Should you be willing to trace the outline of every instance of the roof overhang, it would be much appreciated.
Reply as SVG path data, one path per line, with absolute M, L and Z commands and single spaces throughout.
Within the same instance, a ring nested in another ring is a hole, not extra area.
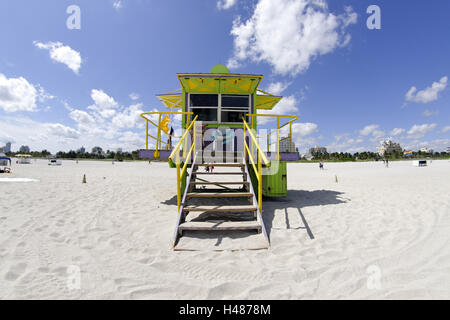
M 184 91 L 188 93 L 192 93 L 233 94 L 251 94 L 255 93 L 263 78 L 264 77 L 261 75 L 230 74 L 192 73 L 181 74 L 176 74 Z
M 183 92 L 189 93 L 220 94 L 253 94 L 257 92 L 262 93 L 256 95 L 255 104 L 256 109 L 263 110 L 272 110 L 277 103 L 283 98 L 258 89 L 263 77 L 262 75 L 234 74 L 189 73 L 179 73 L 177 77 L 182 87 L 178 89 L 165 94 L 160 94 L 156 96 L 168 109 L 183 109 Z

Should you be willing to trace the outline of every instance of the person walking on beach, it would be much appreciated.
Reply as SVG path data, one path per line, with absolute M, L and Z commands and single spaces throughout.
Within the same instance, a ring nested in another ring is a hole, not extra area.
M 213 172 L 214 168 L 214 166 L 212 166 L 211 169 L 211 174 Z
M 389 169 L 389 162 L 387 158 L 385 164 L 387 169 L 388 167 Z
M 324 166 L 323 161 L 320 161 L 319 165 L 319 169 L 322 170 L 324 170 Z

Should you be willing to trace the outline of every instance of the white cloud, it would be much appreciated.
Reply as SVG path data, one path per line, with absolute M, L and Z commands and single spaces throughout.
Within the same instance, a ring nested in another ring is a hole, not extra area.
M 86 112 L 81 110 L 76 110 L 71 111 L 69 115 L 72 119 L 78 123 L 84 124 L 87 125 L 94 125 L 95 123 L 95 121 L 93 117 Z
M 80 142 L 80 133 L 76 130 L 60 123 L 48 123 L 35 121 L 27 117 L 19 116 L 6 116 L 0 118 L 0 126 L 7 137 L 13 137 L 13 150 L 17 150 L 22 145 L 29 145 L 32 150 L 41 150 L 46 149 L 52 152 L 56 152 L 60 150 L 68 150 L 68 148 L 75 148 Z
M 122 133 L 118 140 L 121 142 L 137 147 L 141 147 L 144 145 L 145 141 L 145 139 L 140 135 L 134 132 L 128 131 Z
M 445 126 L 441 131 L 441 133 L 445 133 L 450 131 L 450 126 Z
M 258 114 L 265 114 L 286 115 L 295 114 L 299 111 L 297 106 L 298 102 L 294 95 L 290 95 L 292 96 L 285 97 L 271 110 L 258 110 Z M 276 119 L 272 117 L 258 117 L 258 123 L 262 125 L 272 121 L 275 121 Z
M 372 133 L 372 139 L 371 137 L 370 141 L 375 142 L 377 142 L 385 136 L 385 132 L 381 130 L 374 130 Z
M 91 92 L 91 97 L 95 104 L 88 107 L 88 109 L 94 110 L 104 118 L 110 118 L 116 114 L 116 110 L 118 103 L 111 97 L 102 90 L 93 89 Z
M 416 125 L 412 126 L 410 130 L 407 132 L 409 136 L 409 138 L 418 138 L 416 139 L 422 138 L 428 133 L 435 129 L 437 125 L 435 124 L 425 124 L 421 125 Z
M 34 86 L 28 82 L 25 78 L 21 77 L 17 78 L 8 78 L 0 73 L 0 107 L 7 112 L 26 111 L 35 111 L 37 106 L 36 105 L 36 100 L 38 97 L 38 92 Z
M 379 125 L 373 124 L 365 127 L 358 133 L 363 136 L 367 136 L 374 133 L 375 132 L 377 132 L 377 130 L 379 127 Z
M 95 118 L 87 112 L 82 110 L 80 110 L 74 109 L 70 111 L 69 116 L 72 119 L 77 123 L 77 126 L 80 133 L 83 134 L 92 136 L 93 135 L 101 134 L 105 131 L 104 130 L 100 128 L 100 124 L 96 122 Z
M 440 111 L 436 110 L 435 111 L 429 110 L 428 109 L 424 111 L 423 114 L 423 115 L 427 117 L 434 116 L 439 114 L 439 112 Z
M 117 10 L 120 10 L 122 8 L 123 4 L 121 0 L 117 0 L 113 2 L 113 8 Z
M 70 139 L 77 139 L 80 137 L 80 133 L 76 130 L 67 126 L 63 125 L 59 123 L 50 123 L 45 125 L 49 133 L 50 134 L 58 137 Z
M 350 35 L 346 33 L 346 27 L 357 22 L 357 14 L 353 12 L 352 7 L 347 7 L 344 14 L 338 15 L 329 12 L 327 2 L 323 0 L 259 0 L 251 17 L 243 22 L 241 17 L 236 18 L 233 23 L 231 34 L 234 38 L 234 55 L 230 58 L 228 66 L 233 67 L 238 66 L 240 61 L 249 60 L 256 62 L 264 61 L 273 66 L 275 73 L 296 75 L 305 71 L 309 68 L 311 61 L 318 56 L 327 54 L 332 52 L 338 47 L 347 45 L 350 40 Z
M 140 97 L 140 95 L 136 93 L 132 93 L 129 95 L 130 99 L 134 100 L 134 101 L 139 99 Z
M 405 97 L 406 101 L 410 102 L 423 103 L 425 104 L 437 100 L 439 92 L 443 91 L 447 86 L 448 81 L 448 77 L 444 75 L 439 82 L 435 82 L 429 87 L 421 91 L 417 91 L 417 89 L 414 85 L 406 94 Z
M 365 147 L 360 145 L 360 144 L 364 142 L 364 139 L 360 137 L 356 138 L 353 138 L 348 135 L 350 134 L 341 134 L 343 135 L 339 135 L 335 136 L 335 141 L 327 146 L 328 152 L 359 152 L 365 150 L 369 149 Z
M 38 97 L 39 102 L 45 102 L 45 101 L 54 99 L 55 97 L 56 96 L 52 95 L 45 90 L 42 86 L 38 84 L 36 87 L 37 87 L 38 93 Z
M 54 61 L 65 64 L 69 68 L 75 73 L 78 74 L 80 67 L 81 69 L 82 59 L 80 53 L 68 46 L 63 45 L 61 42 L 53 42 L 43 43 L 34 41 L 34 45 L 38 48 L 48 50 L 50 55 L 50 58 Z
M 268 113 L 272 113 L 280 115 L 283 114 L 292 114 L 297 112 L 298 110 L 297 103 L 298 103 L 295 97 L 296 96 L 290 95 L 292 96 L 285 97 L 270 111 L 268 111 Z
M 316 133 L 318 130 L 318 125 L 314 123 L 293 123 L 292 126 L 293 136 L 298 136 L 303 138 L 303 137 Z
M 270 83 L 266 91 L 267 91 L 272 94 L 275 95 L 279 96 L 280 95 L 289 87 L 290 83 L 284 82 L 273 82 L 271 83 Z
M 144 111 L 142 110 L 143 104 L 136 104 L 130 106 L 125 110 L 121 113 L 117 114 L 112 120 L 113 125 L 118 128 L 134 128 L 138 127 L 142 128 L 144 124 L 144 120 L 140 116 Z
M 432 149 L 435 151 L 446 151 L 448 147 L 450 144 L 450 139 L 436 139 L 438 140 L 424 141 L 416 140 L 409 142 L 405 144 L 405 149 L 412 150 L 417 150 L 424 147 Z
M 237 0 L 219 0 L 217 3 L 217 8 L 220 10 L 225 10 L 229 9 L 234 6 L 237 2 Z
M 390 133 L 391 136 L 397 136 L 404 133 L 406 130 L 402 128 L 394 128 Z

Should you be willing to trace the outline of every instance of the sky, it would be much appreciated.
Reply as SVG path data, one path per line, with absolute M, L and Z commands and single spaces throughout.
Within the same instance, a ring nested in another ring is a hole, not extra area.
M 138 115 L 143 112 L 167 110 L 154 95 L 180 88 L 175 73 L 208 72 L 214 64 L 226 64 L 233 73 L 264 74 L 260 88 L 285 97 L 270 113 L 299 115 L 299 119 L 294 128 L 294 140 L 301 153 L 316 145 L 328 147 L 329 151 L 350 152 L 375 151 L 383 139 L 391 138 L 404 148 L 416 150 L 422 147 L 445 151 L 450 145 L 450 96 L 448 82 L 450 74 L 449 1 L 313 0 L 168 0 L 164 1 L 150 0 L 39 0 L 5 0 L 0 3 L 0 146 L 8 141 L 13 142 L 13 151 L 26 144 L 33 150 L 68 151 L 83 146 L 88 149 L 98 145 L 106 149 L 136 150 L 145 147 L 145 123 Z M 370 5 L 379 7 L 380 20 L 374 19 Z M 266 123 L 264 127 L 273 127 L 274 123 Z

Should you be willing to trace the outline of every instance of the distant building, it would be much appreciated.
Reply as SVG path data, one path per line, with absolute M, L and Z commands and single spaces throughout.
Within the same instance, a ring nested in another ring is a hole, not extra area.
M 5 146 L 4 147 L 0 147 L 0 152 L 8 153 L 11 152 L 11 142 L 7 142 Z
M 123 149 L 121 148 L 117 148 L 116 152 L 118 153 L 122 153 L 123 151 Z
M 291 152 L 291 146 L 290 139 L 287 138 L 282 140 L 281 139 L 280 144 L 279 151 L 282 152 Z M 295 144 L 296 143 L 292 142 L 292 152 L 295 152 Z
M 30 152 L 30 150 L 29 146 L 22 145 L 19 150 L 20 153 L 25 154 L 29 154 Z
M 91 153 L 97 155 L 102 155 L 103 153 L 103 151 L 101 147 L 96 146 L 93 148 L 92 149 Z
M 392 139 L 387 139 L 385 140 L 380 142 L 380 146 L 378 149 L 378 153 L 380 156 L 384 156 L 387 153 L 401 153 L 404 151 L 403 150 L 399 143 L 396 143 L 391 140 Z
M 325 147 L 320 147 L 316 145 L 314 148 L 310 148 L 309 150 L 309 154 L 312 155 L 319 155 L 327 153 L 327 148 Z
M 425 153 L 433 153 L 433 149 L 426 148 L 422 148 L 421 147 L 420 152 Z
M 83 146 L 77 150 L 77 153 L 83 154 L 87 152 L 86 151 L 84 147 Z

